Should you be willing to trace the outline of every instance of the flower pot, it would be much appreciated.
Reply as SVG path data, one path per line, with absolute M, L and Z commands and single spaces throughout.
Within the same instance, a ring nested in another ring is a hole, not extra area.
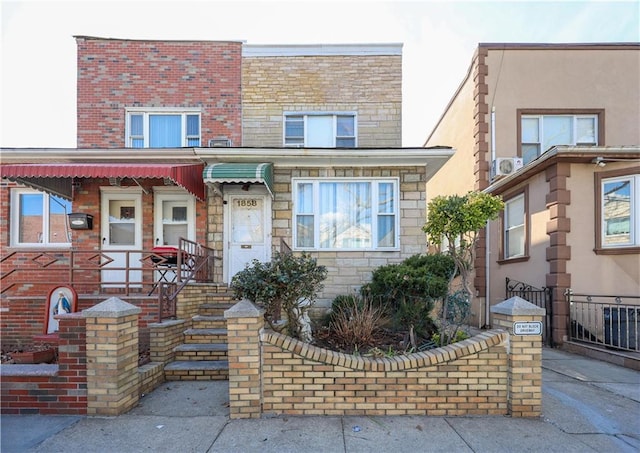
M 11 352 L 10 354 L 15 364 L 28 364 L 49 363 L 55 358 L 55 352 L 53 348 L 49 349 L 37 351 Z

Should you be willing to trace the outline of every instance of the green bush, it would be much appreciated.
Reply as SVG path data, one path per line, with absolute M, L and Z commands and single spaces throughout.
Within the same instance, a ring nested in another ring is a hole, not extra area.
M 394 328 L 398 330 L 407 330 L 423 338 L 429 338 L 436 326 L 430 316 L 434 301 L 444 298 L 447 293 L 449 280 L 455 268 L 453 260 L 445 255 L 415 255 L 398 264 L 393 264 L 379 267 L 373 273 L 371 282 L 362 287 L 362 295 L 384 309 L 393 321 Z
M 317 260 L 306 253 L 295 255 L 291 253 L 280 253 L 276 252 L 271 261 L 265 263 L 255 260 L 248 266 L 233 277 L 231 284 L 236 299 L 247 299 L 265 308 L 265 319 L 275 329 L 275 321 L 279 321 L 281 310 L 286 314 L 287 322 L 284 328 L 287 334 L 295 338 L 302 339 L 302 325 L 300 321 L 315 301 L 318 293 L 322 288 L 322 282 L 326 279 L 327 273 L 326 267 L 317 264 Z M 305 306 L 299 303 L 304 300 L 309 301 Z

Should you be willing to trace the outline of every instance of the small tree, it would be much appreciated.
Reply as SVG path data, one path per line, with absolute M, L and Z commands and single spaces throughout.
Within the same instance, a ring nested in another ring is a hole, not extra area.
M 475 250 L 480 230 L 485 227 L 488 221 L 496 219 L 504 204 L 500 197 L 481 192 L 475 191 L 462 196 L 456 195 L 435 197 L 428 205 L 428 220 L 423 229 L 427 234 L 429 242 L 440 246 L 444 241 L 447 245 L 447 252 L 455 262 L 455 272 L 450 276 L 449 289 L 450 294 L 457 294 L 452 288 L 454 276 L 460 275 L 462 296 L 470 306 L 473 292 L 469 283 L 475 257 Z M 443 303 L 442 328 L 446 327 L 447 317 L 447 303 Z M 445 332 L 441 332 L 443 339 Z
M 248 266 L 233 277 L 231 284 L 236 300 L 245 298 L 265 308 L 265 319 L 274 330 L 285 330 L 287 334 L 295 338 L 304 339 L 303 330 L 304 326 L 302 322 L 317 296 L 327 275 L 327 267 L 318 265 L 316 259 L 305 253 L 297 256 L 290 253 L 282 253 L 276 252 L 271 261 L 265 263 L 255 260 Z M 287 319 L 287 323 L 279 329 L 275 323 L 281 310 L 285 312 Z

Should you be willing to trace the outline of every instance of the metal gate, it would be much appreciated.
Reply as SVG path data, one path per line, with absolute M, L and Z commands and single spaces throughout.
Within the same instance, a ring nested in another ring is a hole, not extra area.
M 543 343 L 553 348 L 552 323 L 553 316 L 552 307 L 552 287 L 537 288 L 529 284 L 507 278 L 506 279 L 506 299 L 517 296 L 537 306 L 546 310 L 545 321 L 544 319 Z

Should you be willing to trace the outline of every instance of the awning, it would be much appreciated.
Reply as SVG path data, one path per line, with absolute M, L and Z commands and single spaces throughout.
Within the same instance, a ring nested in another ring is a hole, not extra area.
M 72 199 L 72 178 L 157 178 L 168 179 L 177 185 L 183 188 L 201 200 L 205 200 L 205 187 L 201 177 L 203 164 L 182 164 L 160 163 L 150 164 L 128 163 L 79 163 L 75 164 L 51 163 L 41 164 L 10 164 L 0 166 L 0 176 L 70 200 Z
M 204 182 L 209 184 L 214 183 L 259 183 L 264 184 L 273 198 L 273 163 L 218 163 L 208 165 L 204 168 L 203 175 Z

